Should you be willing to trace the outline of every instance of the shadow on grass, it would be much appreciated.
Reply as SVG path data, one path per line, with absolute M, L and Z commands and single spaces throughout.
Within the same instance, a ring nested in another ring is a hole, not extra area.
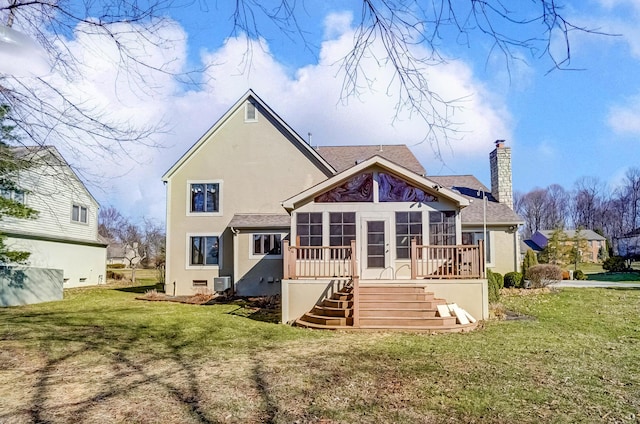
M 34 372 L 34 384 L 31 396 L 24 399 L 22 409 L 0 411 L 0 422 L 21 421 L 27 414 L 30 422 L 45 423 L 53 422 L 62 415 L 73 418 L 75 422 L 92 422 L 95 418 L 94 413 L 99 413 L 104 403 L 134 396 L 151 388 L 159 390 L 173 403 L 179 404 L 189 417 L 184 416 L 182 420 L 208 424 L 218 422 L 207 414 L 198 377 L 198 370 L 193 359 L 193 352 L 199 349 L 198 338 L 188 337 L 182 321 L 159 325 L 143 316 L 145 312 L 135 307 L 114 308 L 99 307 L 74 310 L 73 306 L 59 311 L 30 312 L 24 315 L 13 310 L 0 310 L 0 319 L 5 325 L 0 328 L 0 341 L 14 340 L 20 343 L 21 348 L 38 355 L 43 360 Z M 76 396 L 61 396 L 59 384 L 60 374 L 74 369 L 76 373 L 90 372 L 93 366 L 101 370 L 99 379 Z M 171 378 L 150 365 L 149 358 L 170 364 L 170 374 L 185 376 L 180 379 Z M 212 323 L 206 331 L 215 333 L 216 329 Z M 133 288 L 115 289 L 119 291 L 136 292 Z M 83 368 L 76 368 L 78 360 L 83 363 Z
M 604 272 L 600 273 L 587 274 L 589 280 L 595 281 L 614 282 L 633 282 L 640 283 L 640 272 Z
M 158 283 L 149 285 L 133 286 L 126 286 L 114 288 L 114 290 L 123 292 L 132 293 L 143 294 L 150 290 L 154 290 L 161 291 L 162 289 L 162 284 Z

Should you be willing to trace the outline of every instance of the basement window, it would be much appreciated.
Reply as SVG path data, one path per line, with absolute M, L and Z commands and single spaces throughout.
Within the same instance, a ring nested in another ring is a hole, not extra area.
M 193 287 L 207 287 L 208 285 L 208 281 L 206 280 L 193 280 L 192 283 Z

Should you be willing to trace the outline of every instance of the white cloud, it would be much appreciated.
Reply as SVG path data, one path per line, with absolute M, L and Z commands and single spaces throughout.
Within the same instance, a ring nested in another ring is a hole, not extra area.
M 607 122 L 611 129 L 618 134 L 623 135 L 637 136 L 640 135 L 640 95 L 636 96 L 637 97 L 632 98 L 624 105 L 617 105 L 610 108 L 607 118 Z
M 396 113 L 398 87 L 388 64 L 367 56 L 361 64 L 370 84 L 354 96 L 341 99 L 344 76 L 339 61 L 351 48 L 354 39 L 349 14 L 335 14 L 326 18 L 326 40 L 322 43 L 318 63 L 305 66 L 292 72 L 273 56 L 265 40 L 250 41 L 243 37 L 229 38 L 219 50 L 202 52 L 202 63 L 211 65 L 204 76 L 204 84 L 183 92 L 169 75 L 142 69 L 143 80 L 133 75 L 116 75 L 110 61 L 116 58 L 100 35 L 86 36 L 80 33 L 70 44 L 71 49 L 84 58 L 83 81 L 67 87 L 68 91 L 99 108 L 111 108 L 115 117 L 127 119 L 140 126 L 166 119 L 171 131 L 157 135 L 156 140 L 164 149 L 154 149 L 139 145 L 126 146 L 131 156 L 118 156 L 116 165 L 87 154 L 68 159 L 84 161 L 81 166 L 97 168 L 109 178 L 102 179 L 101 190 L 95 193 L 103 205 L 114 205 L 126 215 L 164 218 L 165 199 L 161 176 L 248 88 L 252 88 L 302 136 L 313 133 L 313 143 L 323 145 L 356 144 L 409 144 L 428 170 L 443 166 L 435 158 L 433 145 L 423 141 L 428 131 L 426 124 L 406 110 Z M 510 118 L 500 98 L 494 98 L 474 76 L 471 68 L 461 61 L 426 69 L 430 89 L 436 92 L 444 99 L 465 99 L 450 117 L 459 125 L 458 137 L 440 145 L 444 163 L 457 172 L 470 172 L 461 165 L 466 161 L 475 162 L 478 154 L 485 158 L 496 138 L 511 139 Z M 186 36 L 180 27 L 171 24 L 166 30 L 165 37 L 176 40 L 170 48 L 164 49 L 137 39 L 129 40 L 135 47 L 157 61 L 158 66 L 168 59 L 172 60 L 172 70 L 180 70 L 186 60 Z M 154 90 L 148 91 L 143 83 L 150 83 Z

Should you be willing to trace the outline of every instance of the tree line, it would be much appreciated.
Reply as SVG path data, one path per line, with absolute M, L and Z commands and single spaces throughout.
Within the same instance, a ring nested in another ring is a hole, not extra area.
M 609 247 L 612 241 L 637 229 L 640 225 L 640 168 L 634 166 L 628 170 L 620 183 L 616 186 L 612 187 L 596 177 L 582 177 L 575 182 L 572 189 L 568 190 L 556 183 L 544 188 L 536 188 L 526 193 L 514 192 L 514 210 L 525 220 L 524 237 L 528 238 L 538 230 L 571 229 L 590 229 L 607 238 Z

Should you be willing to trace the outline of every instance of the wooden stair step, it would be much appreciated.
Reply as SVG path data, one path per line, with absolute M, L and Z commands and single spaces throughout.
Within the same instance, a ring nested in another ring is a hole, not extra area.
M 466 332 L 474 330 L 477 326 L 477 322 L 472 324 L 464 325 L 457 324 L 453 326 L 431 326 L 411 327 L 392 325 L 362 325 L 356 329 L 363 330 L 401 331 L 420 332 L 437 333 L 449 333 Z
M 300 319 L 300 320 L 317 324 L 328 325 L 334 325 L 341 326 L 352 325 L 353 319 L 349 317 L 333 317 L 311 314 L 313 313 L 306 313 Z
M 429 327 L 442 326 L 452 326 L 456 325 L 456 317 L 417 317 L 419 318 L 412 317 L 360 317 L 360 326 L 391 326 L 414 327 L 421 327 L 425 326 Z
M 353 309 L 349 308 L 337 308 L 325 306 L 316 306 L 312 309 L 311 313 L 315 315 L 325 316 L 332 317 L 349 317 L 353 316 Z
M 368 308 L 360 310 L 360 317 L 418 317 L 436 317 L 438 312 L 434 309 L 422 308 L 388 308 L 383 307 L 379 308 Z
M 402 293 L 380 292 L 368 292 L 366 293 L 360 293 L 360 299 L 363 300 L 405 300 L 424 300 L 429 301 L 435 299 L 433 293 Z
M 438 307 L 436 306 L 447 302 L 437 299 L 431 301 L 409 300 L 390 300 L 386 301 L 376 300 L 360 300 L 360 309 L 381 309 L 385 308 L 398 309 L 432 309 L 434 310 Z
M 350 301 L 343 301 L 331 299 L 324 299 L 321 306 L 329 307 L 334 308 L 352 308 L 353 306 L 353 301 L 349 300 Z
M 424 286 L 416 286 L 412 285 L 406 286 L 397 285 L 399 286 L 383 285 L 371 285 L 367 286 L 359 285 L 360 294 L 373 292 L 380 293 L 412 293 L 429 294 L 433 294 L 433 292 L 426 292 Z

